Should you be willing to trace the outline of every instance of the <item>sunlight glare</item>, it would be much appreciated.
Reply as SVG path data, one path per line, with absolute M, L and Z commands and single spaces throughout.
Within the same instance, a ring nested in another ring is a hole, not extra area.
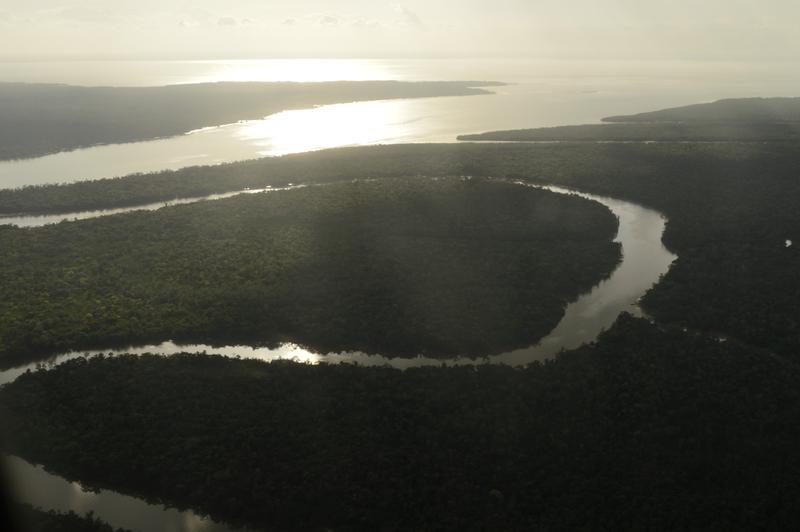
M 248 122 L 242 125 L 237 133 L 239 138 L 262 147 L 258 154 L 272 156 L 316 150 L 332 147 L 377 144 L 388 141 L 410 137 L 414 129 L 408 113 L 408 103 L 401 100 L 396 101 L 378 101 L 331 105 L 310 109 L 281 112 L 259 121 Z

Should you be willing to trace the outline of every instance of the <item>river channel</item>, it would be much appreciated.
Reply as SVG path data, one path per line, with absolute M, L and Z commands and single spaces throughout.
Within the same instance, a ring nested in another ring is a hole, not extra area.
M 641 316 L 638 301 L 668 270 L 676 256 L 666 249 L 660 241 L 667 221 L 660 213 L 639 205 L 613 198 L 584 193 L 554 186 L 539 187 L 555 193 L 576 195 L 605 205 L 620 221 L 615 240 L 622 245 L 623 261 L 609 277 L 568 305 L 563 317 L 555 329 L 534 346 L 484 358 L 455 358 L 445 360 L 421 357 L 411 358 L 393 358 L 356 352 L 319 354 L 293 344 L 286 344 L 274 349 L 243 346 L 179 345 L 171 342 L 113 350 L 62 353 L 39 363 L 20 366 L 0 372 L 0 385 L 12 381 L 26 371 L 56 365 L 80 356 L 93 356 L 98 354 L 143 353 L 173 354 L 181 352 L 203 352 L 233 357 L 252 358 L 267 361 L 285 359 L 311 363 L 357 363 L 364 366 L 390 366 L 400 369 L 431 365 L 504 364 L 518 366 L 551 358 L 563 350 L 574 348 L 592 341 L 624 311 Z M 92 491 L 49 472 L 18 457 L 8 456 L 6 466 L 17 499 L 39 507 L 61 511 L 72 510 L 81 514 L 91 511 L 98 517 L 114 526 L 142 532 L 157 530 L 173 532 L 230 532 L 238 529 L 188 511 L 179 511 L 108 490 Z M 15 220 L 21 226 L 40 226 L 43 221 L 39 216 Z M 96 212 L 81 218 L 114 214 L 114 212 Z M 220 199 L 216 197 L 198 198 L 193 201 Z M 151 209 L 165 207 L 161 205 L 146 206 Z M 264 190 L 245 193 L 276 192 Z

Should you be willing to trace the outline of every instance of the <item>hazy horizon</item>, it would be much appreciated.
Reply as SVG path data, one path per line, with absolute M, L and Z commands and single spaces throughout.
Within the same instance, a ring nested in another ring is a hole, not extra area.
M 412 0 L 402 2 L 353 0 L 331 4 L 322 0 L 267 3 L 245 0 L 232 4 L 214 0 L 197 0 L 192 3 L 148 0 L 119 2 L 42 0 L 38 1 L 7 0 L 0 10 L 0 60 L 63 59 L 193 59 L 305 57 L 431 58 L 454 57 L 528 57 L 558 59 L 784 61 L 800 59 L 800 36 L 793 27 L 800 14 L 800 4 L 786 0 L 768 2 L 711 0 L 700 4 L 686 0 L 639 3 L 627 0 L 557 2 L 553 0 L 497 0 L 488 11 L 482 3 L 447 0 L 434 3 Z

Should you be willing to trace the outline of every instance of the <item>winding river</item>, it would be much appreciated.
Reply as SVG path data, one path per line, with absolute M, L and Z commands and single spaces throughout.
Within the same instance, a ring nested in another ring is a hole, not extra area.
M 225 356 L 271 360 L 286 359 L 314 363 L 354 362 L 366 366 L 390 366 L 400 369 L 422 366 L 492 364 L 522 365 L 551 358 L 562 350 L 574 348 L 594 340 L 602 330 L 610 327 L 620 313 L 626 311 L 636 315 L 643 315 L 637 304 L 640 297 L 666 273 L 676 256 L 666 249 L 661 241 L 666 221 L 660 213 L 639 205 L 613 198 L 575 191 L 555 186 L 540 186 L 554 193 L 575 195 L 604 204 L 619 220 L 618 234 L 614 240 L 622 244 L 623 261 L 609 277 L 568 305 L 562 319 L 554 330 L 534 346 L 479 359 L 455 358 L 446 360 L 421 357 L 413 358 L 391 358 L 357 352 L 318 354 L 292 344 L 286 344 L 274 349 L 239 346 L 179 345 L 169 342 L 156 345 L 138 346 L 116 351 L 73 352 L 56 355 L 42 362 L 20 366 L 0 372 L 0 385 L 13 381 L 22 373 L 43 366 L 50 367 L 80 356 L 93 356 L 99 353 L 157 353 L 167 355 L 183 352 L 203 352 Z M 72 510 L 81 514 L 91 511 L 99 518 L 115 526 L 137 531 L 161 530 L 173 532 L 231 532 L 238 529 L 188 511 L 180 511 L 107 490 L 91 491 L 15 456 L 8 456 L 6 464 L 16 498 L 35 506 L 62 511 Z M 20 217 L 13 220 L 16 225 L 31 227 L 66 219 L 83 219 L 139 209 L 154 210 L 168 205 L 161 203 L 133 208 L 46 217 Z M 243 193 L 268 193 L 278 189 L 260 189 L 184 200 L 180 203 L 219 199 Z
M 498 79 L 514 83 L 497 89 L 492 97 L 470 97 L 467 107 L 462 97 L 353 103 L 280 113 L 258 120 L 206 129 L 156 141 L 94 147 L 29 160 L 0 162 L 0 189 L 43 183 L 67 182 L 230 161 L 346 145 L 421 142 L 452 142 L 457 134 L 597 122 L 602 116 L 633 113 L 746 94 L 795 95 L 800 69 L 788 68 L 786 63 L 674 62 L 585 62 L 518 59 L 502 60 L 495 58 L 480 60 L 299 60 L 104 63 L 95 61 L 80 63 L 0 63 L 0 78 L 6 81 L 29 81 L 121 86 L 220 81 L 316 81 L 346 79 Z M 623 260 L 612 275 L 568 305 L 558 326 L 535 346 L 477 360 L 459 358 L 445 361 L 450 365 L 499 363 L 517 365 L 553 357 L 557 352 L 591 341 L 623 311 L 641 315 L 636 301 L 666 272 L 675 257 L 660 243 L 666 220 L 656 211 L 616 199 L 577 193 L 608 207 L 619 219 L 618 241 L 622 244 Z M 167 508 L 108 490 L 91 491 L 11 455 L 4 462 L 18 499 L 43 508 L 82 513 L 90 512 L 114 526 L 142 532 L 232 532 L 236 529 L 190 512 Z M 443 363 L 436 358 L 392 359 L 360 353 L 317 354 L 290 343 L 273 350 L 240 346 L 178 345 L 168 342 L 159 345 L 131 347 L 123 352 L 168 354 L 184 351 L 199 351 L 267 360 L 290 359 L 315 363 L 351 361 L 364 365 L 389 365 L 400 369 Z M 110 215 L 135 209 L 118 209 L 50 216 L 3 218 L 0 222 L 32 227 L 68 220 Z M 173 204 L 230 197 L 233 193 L 136 207 L 152 211 Z M 0 371 L 0 384 L 10 382 L 36 364 Z M 51 366 L 79 356 L 83 352 L 60 354 L 44 362 Z M 546 186 L 557 194 L 576 192 Z M 798 245 L 787 238 L 786 247 Z

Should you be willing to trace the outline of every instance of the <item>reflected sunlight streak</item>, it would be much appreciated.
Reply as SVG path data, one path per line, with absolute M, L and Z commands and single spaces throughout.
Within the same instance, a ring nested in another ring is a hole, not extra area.
M 408 102 L 401 100 L 395 101 L 387 100 L 322 106 L 311 109 L 285 111 L 271 116 L 263 120 L 242 124 L 237 132 L 237 137 L 259 147 L 259 155 L 272 156 L 316 150 L 332 147 L 377 144 L 400 138 L 412 138 L 415 128 L 408 118 Z

